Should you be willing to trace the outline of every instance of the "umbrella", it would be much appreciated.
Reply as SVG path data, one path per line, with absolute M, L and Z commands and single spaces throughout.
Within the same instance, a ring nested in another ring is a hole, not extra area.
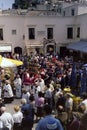
M 2 57 L 0 54 L 0 67 L 4 68 L 7 67 L 14 67 L 18 66 L 23 65 L 23 62 L 21 61 L 8 58 Z

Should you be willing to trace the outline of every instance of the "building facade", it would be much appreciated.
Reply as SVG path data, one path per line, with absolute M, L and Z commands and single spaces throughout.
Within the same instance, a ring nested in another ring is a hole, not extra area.
M 5 10 L 0 12 L 0 47 L 3 49 L 0 49 L 0 52 L 9 52 L 22 54 L 26 53 L 28 54 L 33 53 L 36 51 L 39 53 L 43 53 L 48 54 L 46 53 L 54 54 L 58 52 L 64 51 L 67 45 L 73 42 L 78 41 L 81 39 L 87 39 L 87 23 L 86 25 L 87 18 L 87 14 L 85 14 L 74 16 L 69 16 L 63 17 L 65 16 L 60 16 L 57 12 L 49 11 L 37 11 L 19 10 L 11 10 L 5 11 Z
M 83 3 L 85 2 L 81 3 L 70 3 L 72 4 L 65 6 L 67 7 L 62 8 L 62 15 L 65 16 L 74 16 L 81 15 L 87 13 L 87 2 Z

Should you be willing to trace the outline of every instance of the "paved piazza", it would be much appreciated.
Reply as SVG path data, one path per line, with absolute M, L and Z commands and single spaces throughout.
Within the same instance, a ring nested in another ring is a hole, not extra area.
M 11 113 L 12 115 L 14 112 L 14 105 L 18 105 L 21 106 L 20 99 L 16 99 L 10 104 L 6 104 L 7 111 Z M 34 126 L 32 130 L 35 130 L 36 124 L 34 124 Z

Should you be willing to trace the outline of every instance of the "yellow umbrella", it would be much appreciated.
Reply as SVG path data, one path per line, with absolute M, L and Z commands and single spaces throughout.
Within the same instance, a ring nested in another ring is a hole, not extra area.
M 0 67 L 4 68 L 7 67 L 14 67 L 18 66 L 23 65 L 23 62 L 19 60 L 16 60 L 8 58 L 2 57 L 0 54 Z

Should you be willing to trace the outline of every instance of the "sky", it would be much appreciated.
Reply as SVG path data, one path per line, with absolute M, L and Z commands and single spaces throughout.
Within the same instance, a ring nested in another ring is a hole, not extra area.
M 0 0 L 0 9 L 5 9 L 12 8 L 12 3 L 14 3 L 14 0 Z

